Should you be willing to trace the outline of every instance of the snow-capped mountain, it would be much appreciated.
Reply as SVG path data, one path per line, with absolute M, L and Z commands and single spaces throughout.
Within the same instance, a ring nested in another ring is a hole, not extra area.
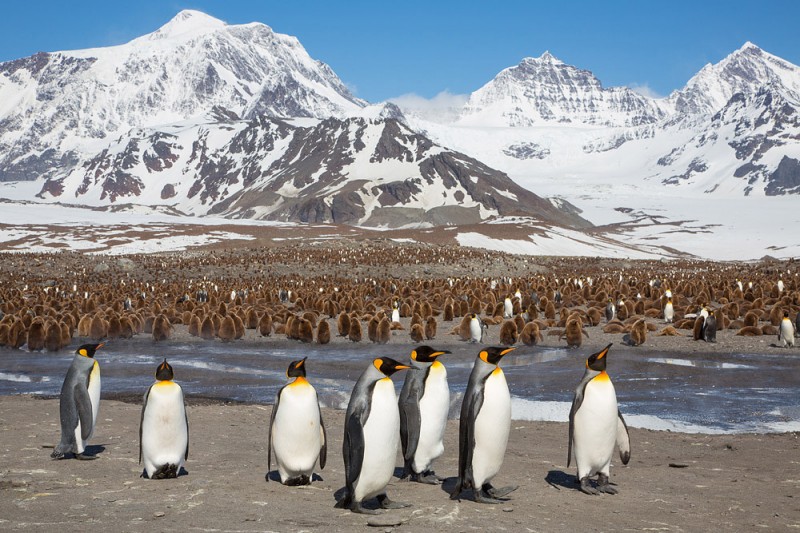
M 665 116 L 667 107 L 658 101 L 643 96 L 625 87 L 603 88 L 599 80 L 590 72 L 564 63 L 546 51 L 540 58 L 524 58 L 518 65 L 502 70 L 495 78 L 472 94 L 462 110 L 458 123 L 464 125 L 527 127 L 543 122 L 560 123 L 575 123 L 608 126 L 635 126 L 657 122 Z
M 243 118 L 264 114 L 288 117 L 343 117 L 357 112 L 365 103 L 352 95 L 328 66 L 311 58 L 296 38 L 276 33 L 263 24 L 228 25 L 201 12 L 185 10 L 156 31 L 119 46 L 86 50 L 40 53 L 30 57 L 0 64 L 0 181 L 21 180 L 49 177 L 76 164 L 85 152 L 90 152 L 131 129 L 167 124 L 205 114 L 216 106 Z
M 591 226 L 567 206 L 558 206 L 517 185 L 505 175 L 476 160 L 437 145 L 395 119 L 278 119 L 259 115 L 247 122 L 213 113 L 202 123 L 139 130 L 108 145 L 66 176 L 47 180 L 38 196 L 43 199 L 90 205 L 123 204 L 164 205 L 188 214 L 316 223 L 328 222 L 380 227 L 423 226 L 478 223 L 490 217 L 513 215 L 528 216 L 548 224 L 580 228 Z

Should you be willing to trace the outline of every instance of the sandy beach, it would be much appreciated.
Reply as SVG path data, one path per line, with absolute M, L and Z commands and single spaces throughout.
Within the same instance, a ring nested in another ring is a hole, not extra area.
M 438 474 L 448 478 L 442 488 L 392 480 L 388 489 L 391 498 L 413 504 L 407 509 L 384 512 L 377 519 L 334 508 L 334 493 L 345 484 L 341 451 L 343 411 L 324 411 L 330 441 L 327 467 L 311 487 L 295 488 L 265 481 L 268 422 L 272 406 L 188 402 L 191 440 L 187 474 L 175 480 L 153 481 L 140 478 L 141 467 L 137 464 L 140 405 L 103 399 L 97 427 L 89 451 L 98 455 L 96 461 L 50 460 L 47 447 L 58 440 L 58 401 L 8 395 L 0 398 L 0 529 L 18 531 L 153 531 L 348 531 L 374 525 L 386 531 L 624 531 L 740 531 L 766 528 L 784 530 L 800 527 L 800 500 L 795 493 L 800 487 L 800 440 L 796 433 L 757 435 L 698 435 L 631 429 L 632 459 L 626 467 L 615 461 L 610 477 L 620 490 L 618 495 L 587 496 L 577 490 L 574 468 L 566 468 L 567 424 L 513 421 L 504 467 L 495 479 L 495 485 L 520 485 L 505 504 L 490 507 L 465 500 L 452 502 L 444 490 L 452 488 L 457 470 L 457 420 L 448 422 L 445 454 L 435 465 Z

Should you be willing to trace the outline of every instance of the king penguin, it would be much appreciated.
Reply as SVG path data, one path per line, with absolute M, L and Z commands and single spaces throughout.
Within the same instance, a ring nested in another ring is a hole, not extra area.
M 56 459 L 63 459 L 67 453 L 72 453 L 76 459 L 87 460 L 96 459 L 96 456 L 83 455 L 87 442 L 94 432 L 98 413 L 101 387 L 100 370 L 98 362 L 94 358 L 96 351 L 103 346 L 103 342 L 99 344 L 85 344 L 79 347 L 65 377 L 60 394 L 60 407 L 61 439 L 50 456 Z
M 778 340 L 781 347 L 794 346 L 794 340 L 795 332 L 794 327 L 789 317 L 788 311 L 784 311 L 779 330 Z
M 400 432 L 404 461 L 404 470 L 401 477 L 428 484 L 438 484 L 440 480 L 430 469 L 432 462 L 443 454 L 444 448 L 443 442 L 450 402 L 450 395 L 446 368 L 436 358 L 451 352 L 435 350 L 429 346 L 420 346 L 411 352 L 411 366 L 418 371 L 407 372 L 399 400 L 400 422 Z
M 664 318 L 666 323 L 672 323 L 674 319 L 674 308 L 673 303 L 671 298 L 668 298 L 663 311 Z
M 576 389 L 569 418 L 568 468 L 574 458 L 577 465 L 580 490 L 585 493 L 595 495 L 602 492 L 616 495 L 617 490 L 609 484 L 610 465 L 615 445 L 619 447 L 620 456 L 623 464 L 628 464 L 630 457 L 630 441 L 627 427 L 618 407 L 614 386 L 606 372 L 607 356 L 611 343 L 599 352 L 591 355 L 587 360 L 585 374 Z M 588 479 L 596 474 L 598 475 L 597 489 L 593 488 Z
M 503 372 L 498 365 L 503 356 L 516 348 L 490 347 L 481 351 L 475 361 L 462 403 L 459 427 L 459 468 L 458 479 L 454 490 L 451 494 L 451 499 L 458 499 L 462 491 L 471 488 L 476 502 L 497 504 L 503 501 L 499 499 L 516 489 L 516 486 L 494 488 L 490 482 L 499 471 L 504 459 L 510 429 L 511 413 L 510 392 Z
M 482 342 L 483 338 L 483 324 L 477 314 L 472 313 L 469 326 L 470 334 L 470 342 L 475 343 Z
M 145 462 L 142 477 L 152 479 L 165 479 L 178 477 L 188 457 L 189 441 L 188 420 L 182 388 L 173 381 L 174 375 L 172 367 L 165 358 L 155 371 L 156 382 L 150 386 L 144 396 L 139 433 L 140 440 L 139 463 Z
M 394 385 L 389 376 L 399 370 L 411 368 L 387 357 L 375 358 L 362 374 L 354 386 L 345 416 L 343 449 L 346 483 L 345 490 L 336 507 L 347 508 L 356 513 L 376 514 L 376 511 L 362 508 L 362 501 L 376 496 L 381 507 L 387 509 L 407 507 L 408 504 L 390 501 L 385 489 L 393 474 L 399 442 L 400 418 Z
M 295 486 L 311 484 L 314 466 L 319 459 L 320 470 L 325 468 L 327 453 L 327 438 L 316 391 L 306 379 L 305 358 L 291 363 L 287 370 L 287 377 L 293 380 L 278 391 L 270 420 L 268 452 L 268 469 L 270 469 L 273 448 L 281 481 L 285 485 Z M 265 478 L 269 482 L 269 472 Z

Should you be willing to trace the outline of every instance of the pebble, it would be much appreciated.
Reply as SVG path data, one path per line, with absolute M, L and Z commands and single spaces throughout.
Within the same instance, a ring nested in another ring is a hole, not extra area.
M 401 517 L 385 516 L 377 516 L 369 519 L 367 525 L 371 527 L 392 527 L 401 525 L 404 521 Z
M 160 512 L 155 512 L 153 516 L 157 518 L 163 517 L 165 516 L 165 512 L 159 511 Z

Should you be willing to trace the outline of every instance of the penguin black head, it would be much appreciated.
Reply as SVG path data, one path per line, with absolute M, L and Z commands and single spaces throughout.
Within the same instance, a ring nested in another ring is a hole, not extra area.
M 374 359 L 373 364 L 378 370 L 388 377 L 400 370 L 408 369 L 410 367 L 388 357 L 382 357 L 380 358 Z
M 784 311 L 783 314 L 784 318 L 789 318 L 789 313 L 788 311 Z
M 157 380 L 162 381 L 170 381 L 174 378 L 173 370 L 165 358 L 164 360 L 158 367 L 155 375 Z
M 306 370 L 304 364 L 307 358 L 307 357 L 300 360 L 295 361 L 291 362 L 287 370 L 287 377 L 291 378 L 302 377 L 306 377 Z
M 427 363 L 431 363 L 435 361 L 438 356 L 451 353 L 450 351 L 442 350 L 437 350 L 426 345 L 422 345 L 411 351 L 411 359 L 418 362 Z
M 97 350 L 102 347 L 105 343 L 100 343 L 98 344 L 86 344 L 82 345 L 77 349 L 75 353 L 81 355 L 85 357 L 93 358 Z
M 516 347 L 489 347 L 479 353 L 479 357 L 485 362 L 491 364 L 497 365 L 502 357 L 508 353 L 516 349 Z
M 613 343 L 611 343 L 604 348 L 599 352 L 593 354 L 587 359 L 586 363 L 586 367 L 592 370 L 600 372 L 605 371 L 607 362 L 606 356 L 610 347 L 611 347 Z

